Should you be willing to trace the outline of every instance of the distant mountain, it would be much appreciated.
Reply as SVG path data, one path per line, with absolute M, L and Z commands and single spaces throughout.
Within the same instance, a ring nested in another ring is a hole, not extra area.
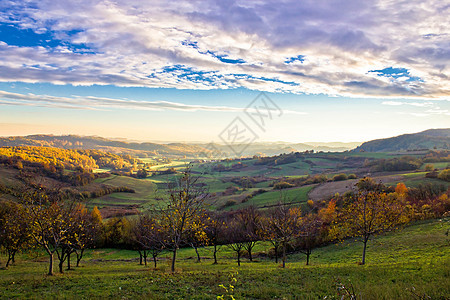
M 406 150 L 433 149 L 450 149 L 450 129 L 430 129 L 419 133 L 409 134 L 405 134 L 394 137 L 369 141 L 362 144 L 352 151 L 359 152 L 363 151 L 368 152 L 386 152 Z
M 220 144 L 192 143 L 157 143 L 145 142 L 141 143 L 93 136 L 66 135 L 62 136 L 46 135 L 30 135 L 28 136 L 0 137 L 0 147 L 13 146 L 37 146 L 52 147 L 66 149 L 95 149 L 117 154 L 128 154 L 139 157 L 160 156 L 173 157 L 203 158 L 208 156 L 223 157 L 235 157 L 236 153 L 232 150 L 239 152 L 243 149 L 242 153 L 237 153 L 243 156 L 249 156 L 260 154 L 270 156 L 286 153 L 295 152 L 302 152 L 308 150 L 338 152 L 352 149 L 354 145 L 343 143 L 316 143 L 312 144 L 298 143 L 274 142 L 256 142 L 249 145 L 235 145 L 231 147 L 227 145 Z

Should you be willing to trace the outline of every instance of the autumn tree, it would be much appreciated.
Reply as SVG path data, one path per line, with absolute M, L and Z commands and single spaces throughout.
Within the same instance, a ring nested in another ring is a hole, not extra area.
M 78 203 L 71 213 L 71 222 L 68 233 L 67 242 L 66 242 L 69 248 L 67 259 L 67 266 L 70 271 L 70 258 L 72 253 L 76 253 L 76 266 L 79 267 L 80 262 L 84 255 L 84 251 L 88 248 L 94 247 L 96 239 L 100 234 L 102 229 L 101 218 L 100 221 L 94 213 L 90 213 L 82 203 Z
M 322 237 L 323 221 L 318 217 L 320 216 L 310 213 L 301 217 L 299 228 L 299 232 L 298 241 L 296 247 L 298 250 L 306 255 L 306 265 L 309 265 L 310 257 L 313 249 L 322 242 Z
M 361 264 L 365 264 L 367 242 L 373 235 L 393 229 L 400 224 L 405 223 L 407 219 L 404 213 L 404 205 L 394 194 L 389 194 L 375 190 L 361 189 L 352 197 L 344 203 L 342 207 L 338 210 L 338 215 L 335 221 L 333 222 L 331 231 L 333 236 L 340 238 L 353 236 L 360 237 L 363 244 L 363 251 Z M 366 186 L 364 183 L 360 186 Z
M 403 197 L 407 194 L 408 190 L 408 189 L 404 183 L 403 182 L 399 182 L 401 183 L 398 183 L 395 189 L 395 191 L 398 195 Z
M 198 223 L 201 224 L 203 228 L 201 230 L 196 226 L 189 229 L 186 234 L 185 242 L 191 247 L 195 250 L 197 257 L 197 262 L 201 262 L 201 258 L 198 250 L 199 248 L 207 245 L 209 241 L 207 231 L 207 224 L 211 222 L 210 218 L 206 212 L 201 212 L 197 217 Z
M 104 229 L 104 233 L 105 245 L 109 247 L 117 247 L 122 248 L 126 246 L 128 240 L 127 237 L 129 234 L 131 229 L 131 225 L 127 218 L 123 217 L 117 217 L 109 219 L 105 222 Z
M 300 232 L 301 214 L 300 208 L 294 207 L 290 208 L 286 203 L 280 203 L 277 207 L 271 210 L 263 223 L 264 228 L 263 232 L 267 240 L 271 241 L 275 248 L 281 247 L 282 251 L 282 265 L 285 269 L 286 261 L 286 251 L 289 243 L 299 236 Z M 277 249 L 275 249 L 276 253 L 275 255 L 278 256 Z
M 139 216 L 138 220 L 135 223 L 131 230 L 131 238 L 137 246 L 140 252 L 140 258 L 144 260 L 144 264 L 147 265 L 147 257 L 149 253 L 152 256 L 155 269 L 157 266 L 157 256 L 163 251 L 165 238 L 163 229 L 158 220 L 156 216 L 152 216 L 148 214 L 144 214 Z
M 236 253 L 238 266 L 242 265 L 241 264 L 241 257 L 243 253 L 245 245 L 247 241 L 247 237 L 245 232 L 242 226 L 235 216 L 227 220 L 227 226 L 225 229 L 225 235 L 224 239 L 227 245 L 227 247 Z
M 253 261 L 252 252 L 253 249 L 257 243 L 261 238 L 261 229 L 260 225 L 261 219 L 261 214 L 254 206 L 250 206 L 237 212 L 236 217 L 238 223 L 241 227 L 241 230 L 244 235 L 245 240 L 244 243 L 244 248 L 247 252 L 250 261 Z
M 208 219 L 206 223 L 205 230 L 209 243 L 212 247 L 213 251 L 213 257 L 214 261 L 213 264 L 217 264 L 217 254 L 221 247 L 221 246 L 225 244 L 225 239 L 226 225 L 223 214 L 215 213 L 211 212 Z
M 203 229 L 203 225 L 200 216 L 204 211 L 205 201 L 208 196 L 205 186 L 200 183 L 199 178 L 192 175 L 190 166 L 180 176 L 176 176 L 174 181 L 169 184 L 168 189 L 168 196 L 167 207 L 159 210 L 162 222 L 161 224 L 166 235 L 165 246 L 172 251 L 172 256 L 171 271 L 175 272 L 176 252 L 185 241 L 188 232 L 196 231 L 198 235 L 206 235 Z
M 60 199 L 51 197 L 42 190 L 37 190 L 28 194 L 24 194 L 24 202 L 27 214 L 29 217 L 29 225 L 31 229 L 31 235 L 37 245 L 43 247 L 49 258 L 49 270 L 48 275 L 53 275 L 53 260 L 55 252 L 61 247 L 65 239 L 66 227 L 65 221 L 63 215 L 63 208 Z
M 17 252 L 32 247 L 31 233 L 27 221 L 27 215 L 25 210 L 22 205 L 9 201 L 0 202 L 0 247 L 4 248 L 8 256 L 5 268 L 7 268 L 11 262 L 15 263 L 15 256 Z

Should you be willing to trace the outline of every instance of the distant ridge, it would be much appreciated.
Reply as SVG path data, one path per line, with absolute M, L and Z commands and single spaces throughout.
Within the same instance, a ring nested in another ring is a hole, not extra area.
M 450 149 L 450 128 L 446 128 L 444 129 L 430 129 L 417 133 L 409 134 L 405 134 L 394 137 L 369 141 L 362 144 L 353 150 L 356 152 L 388 152 L 406 150 L 433 149 L 443 149 L 447 150 Z
M 163 143 L 141 142 L 128 141 L 121 139 L 111 139 L 95 136 L 63 135 L 59 136 L 41 134 L 43 135 L 16 136 L 8 137 L 0 137 L 0 147 L 23 146 L 37 146 L 52 147 L 66 149 L 95 149 L 117 154 L 128 154 L 143 158 L 154 156 L 200 158 L 207 156 L 226 157 L 235 157 L 234 149 L 246 149 L 238 155 L 247 156 L 258 154 L 266 155 L 270 156 L 297 151 L 302 152 L 308 150 L 338 152 L 349 150 L 353 148 L 355 143 L 319 143 L 315 144 L 297 143 L 273 142 L 256 142 L 249 145 L 234 145 L 234 148 L 222 144 L 196 143 Z

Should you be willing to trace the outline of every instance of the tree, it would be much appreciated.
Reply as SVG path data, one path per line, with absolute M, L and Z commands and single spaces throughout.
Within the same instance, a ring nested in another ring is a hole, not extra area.
M 163 230 L 166 235 L 165 246 L 172 251 L 172 256 L 171 271 L 175 272 L 176 252 L 185 241 L 187 233 L 193 231 L 200 235 L 205 235 L 202 222 L 200 216 L 204 211 L 205 201 L 208 195 L 204 186 L 199 181 L 199 177 L 192 176 L 190 167 L 187 167 L 181 176 L 177 176 L 173 182 L 168 186 L 168 201 L 166 209 L 160 209 L 161 223 Z
M 105 222 L 105 245 L 109 247 L 122 247 L 122 248 L 126 246 L 127 238 L 130 232 L 131 226 L 130 222 L 124 217 L 120 218 L 117 217 L 109 219 Z
M 261 215 L 257 209 L 253 206 L 250 206 L 237 212 L 237 215 L 236 215 L 238 223 L 241 227 L 242 232 L 245 240 L 244 244 L 244 248 L 247 252 L 249 256 L 249 260 L 253 261 L 252 255 L 252 251 L 256 244 L 260 239 L 261 225 L 260 223 L 261 219 Z
M 203 225 L 203 228 L 200 230 L 195 226 L 191 228 L 187 231 L 185 240 L 188 245 L 192 247 L 195 251 L 197 256 L 197 262 L 201 262 L 201 258 L 198 249 L 200 247 L 207 245 L 209 241 L 208 238 L 207 231 L 205 230 L 208 223 L 210 222 L 209 217 L 206 213 L 202 213 L 196 218 L 198 219 L 198 223 Z
M 71 267 L 70 262 L 70 257 L 72 253 L 76 253 L 76 266 L 79 267 L 80 262 L 83 257 L 85 250 L 90 247 L 94 247 L 96 239 L 99 236 L 102 229 L 102 224 L 95 214 L 89 213 L 84 204 L 78 203 L 73 211 L 72 210 L 71 224 L 67 240 L 67 243 L 70 250 L 67 257 L 67 264 L 69 271 Z
M 425 167 L 425 171 L 429 172 L 434 170 L 434 165 L 432 164 L 426 164 Z
M 339 238 L 356 236 L 361 238 L 363 245 L 362 259 L 361 264 L 365 264 L 367 242 L 372 235 L 393 229 L 398 225 L 407 222 L 407 218 L 404 212 L 404 205 L 392 194 L 387 194 L 383 192 L 375 191 L 360 190 L 339 209 L 337 218 L 332 225 L 332 235 Z
M 147 170 L 143 169 L 141 169 L 137 171 L 136 176 L 138 178 L 142 179 L 147 177 L 148 175 L 148 174 Z
M 224 216 L 220 214 L 216 213 L 209 213 L 209 218 L 206 224 L 205 231 L 209 242 L 213 247 L 213 256 L 214 260 L 213 264 L 217 264 L 217 254 L 223 244 L 225 244 L 225 235 L 226 225 L 224 221 Z
M 25 210 L 22 205 L 9 201 L 0 202 L 0 247 L 2 247 L 6 250 L 8 257 L 5 268 L 7 268 L 11 262 L 15 263 L 15 256 L 17 252 L 31 247 L 32 245 L 31 232 L 27 222 L 27 215 Z
M 237 258 L 237 263 L 239 267 L 241 263 L 240 259 L 243 253 L 245 243 L 247 242 L 247 238 L 242 226 L 235 217 L 227 221 L 227 226 L 225 230 L 225 240 L 227 245 L 232 251 L 236 252 Z
M 398 183 L 395 189 L 395 191 L 398 195 L 405 196 L 407 194 L 408 190 L 408 188 L 406 186 L 403 182 L 399 182 L 401 183 Z
M 157 256 L 163 251 L 164 247 L 164 239 L 165 239 L 163 230 L 161 226 L 157 220 L 156 216 L 146 215 L 140 215 L 139 218 L 132 228 L 131 231 L 131 237 L 137 245 L 139 251 L 142 251 L 141 259 L 144 258 L 144 264 L 147 265 L 147 256 L 149 252 L 151 254 L 154 262 L 154 267 L 157 268 Z
M 26 206 L 26 211 L 29 217 L 29 225 L 31 229 L 31 235 L 37 245 L 43 247 L 49 257 L 49 270 L 48 275 L 53 275 L 53 260 L 54 254 L 61 245 L 62 245 L 65 238 L 66 229 L 63 216 L 62 205 L 59 200 L 61 199 L 51 197 L 41 189 L 24 195 L 24 202 Z
M 315 247 L 321 243 L 322 239 L 321 240 L 323 222 L 318 216 L 311 213 L 303 216 L 300 221 L 299 236 L 297 245 L 296 245 L 299 250 L 306 255 L 306 265 L 309 265 L 310 257 L 312 251 Z
M 263 223 L 264 225 L 264 232 L 267 239 L 276 247 L 282 247 L 282 267 L 285 268 L 286 264 L 286 251 L 289 243 L 300 235 L 301 212 L 300 208 L 290 208 L 286 203 L 280 202 L 278 206 L 269 212 L 268 216 Z M 277 249 L 275 249 L 277 257 Z

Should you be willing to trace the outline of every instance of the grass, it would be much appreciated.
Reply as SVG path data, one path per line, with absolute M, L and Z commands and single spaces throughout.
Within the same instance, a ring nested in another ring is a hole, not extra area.
M 125 176 L 111 175 L 110 177 L 97 179 L 96 183 L 102 183 L 117 187 L 127 186 L 134 189 L 137 193 L 115 193 L 90 200 L 88 203 L 89 207 L 97 206 L 100 208 L 110 204 L 119 205 L 146 205 L 155 202 L 156 184 L 148 179 L 137 179 Z
M 304 254 L 289 255 L 286 269 L 281 269 L 279 265 L 261 255 L 251 263 L 244 259 L 241 267 L 237 267 L 233 254 L 226 246 L 219 254 L 219 265 L 211 265 L 211 258 L 196 264 L 192 258 L 196 255 L 192 249 L 184 249 L 180 250 L 176 274 L 170 274 L 168 254 L 164 254 L 157 269 L 138 265 L 137 253 L 132 251 L 111 249 L 89 250 L 81 267 L 63 274 L 50 277 L 45 275 L 47 265 L 45 256 L 32 257 L 25 255 L 19 255 L 16 264 L 6 270 L 0 270 L 0 299 L 16 298 L 51 299 L 78 298 L 93 299 L 116 298 L 126 299 L 137 298 L 160 299 L 213 299 L 224 292 L 220 284 L 228 285 L 230 281 L 230 274 L 235 274 L 234 295 L 235 299 L 324 299 L 338 299 L 335 280 L 347 286 L 352 284 L 359 299 L 415 299 L 409 290 L 414 287 L 418 294 L 430 296 L 434 299 L 447 299 L 450 294 L 450 239 L 444 234 L 449 225 L 449 220 L 425 222 L 408 227 L 403 230 L 374 238 L 368 243 L 367 264 L 363 266 L 356 264 L 360 259 L 362 244 L 353 240 L 337 245 L 333 244 L 315 250 L 311 256 L 311 266 L 306 266 Z M 266 244 L 261 244 L 254 250 L 263 253 L 270 247 Z M 202 249 L 202 255 L 210 256 L 209 249 Z

